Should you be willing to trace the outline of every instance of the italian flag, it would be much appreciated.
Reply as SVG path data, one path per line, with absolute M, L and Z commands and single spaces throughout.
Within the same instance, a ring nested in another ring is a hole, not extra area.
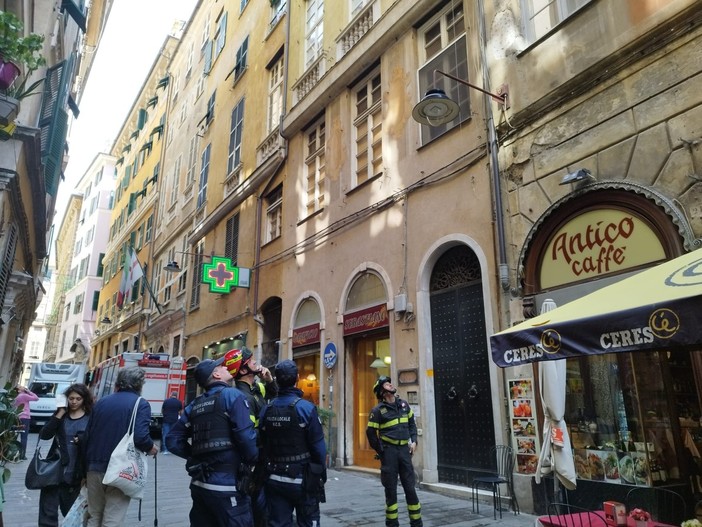
M 125 299 L 129 296 L 134 285 L 143 275 L 143 270 L 134 252 L 130 246 L 125 250 L 123 273 L 119 289 L 117 300 L 117 308 L 122 309 Z

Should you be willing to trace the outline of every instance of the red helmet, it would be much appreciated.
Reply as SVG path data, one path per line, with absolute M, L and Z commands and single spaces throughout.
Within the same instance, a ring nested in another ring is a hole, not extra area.
M 232 376 L 236 376 L 242 364 L 243 354 L 242 350 L 238 349 L 233 349 L 224 354 L 224 360 L 223 364 L 227 369 Z

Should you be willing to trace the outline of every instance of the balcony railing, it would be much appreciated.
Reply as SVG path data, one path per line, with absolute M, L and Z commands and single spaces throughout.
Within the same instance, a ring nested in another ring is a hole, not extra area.
M 283 147 L 284 143 L 284 139 L 280 135 L 278 128 L 276 127 L 273 132 L 271 132 L 257 148 L 257 166 L 261 166 L 265 161 Z
M 295 104 L 302 100 L 316 85 L 324 74 L 325 72 L 325 55 L 323 51 L 318 58 L 313 62 L 297 83 L 292 87 L 294 95 L 294 104 Z
M 380 17 L 380 0 L 374 0 L 362 8 L 347 27 L 337 39 L 336 59 L 338 61 L 355 46 L 358 42 L 370 29 L 373 25 Z

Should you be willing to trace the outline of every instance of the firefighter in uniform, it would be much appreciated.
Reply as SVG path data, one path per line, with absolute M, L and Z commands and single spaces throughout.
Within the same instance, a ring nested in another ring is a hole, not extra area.
M 293 527 L 292 515 L 295 511 L 298 527 L 318 527 L 320 523 L 319 503 L 324 501 L 324 484 L 326 480 L 326 449 L 323 432 L 316 405 L 302 398 L 303 393 L 295 387 L 298 380 L 298 368 L 292 360 L 283 360 L 275 367 L 275 375 L 280 394 L 262 410 L 260 417 L 260 431 L 268 476 L 265 488 L 270 527 Z
M 242 357 L 238 372 L 234 374 L 235 378 L 235 386 L 247 399 L 250 411 L 250 417 L 257 431 L 259 427 L 259 416 L 264 406 L 277 395 L 278 390 L 277 385 L 269 369 L 258 364 L 251 351 L 244 347 L 241 351 Z M 267 519 L 265 494 L 262 487 L 265 480 L 265 468 L 259 455 L 259 462 L 251 475 L 251 483 L 249 487 L 250 496 L 252 500 L 252 508 L 254 519 L 254 527 L 268 527 Z M 260 452 L 261 444 L 259 437 L 258 446 Z M 260 380 L 256 380 L 257 375 Z
M 233 350 L 218 360 L 204 360 L 197 365 L 194 372 L 195 380 L 205 391 L 187 406 L 167 437 L 167 448 L 174 454 L 187 459 L 186 469 L 191 477 L 190 487 L 193 504 L 189 515 L 191 527 L 251 527 L 253 523 L 250 498 L 237 487 L 239 467 L 242 463 L 255 464 L 258 454 L 255 430 L 250 418 L 249 407 L 245 397 L 237 390 L 229 386 L 232 376 L 231 371 L 237 372 L 241 359 L 241 351 Z
M 370 444 L 381 461 L 381 482 L 384 486 L 386 506 L 385 513 L 385 523 L 387 527 L 398 527 L 397 479 L 398 475 L 405 493 L 411 527 L 422 527 L 421 506 L 415 488 L 415 477 L 411 457 L 416 448 L 417 431 L 413 413 L 408 403 L 395 395 L 397 390 L 392 384 L 390 377 L 380 376 L 372 389 L 380 402 L 370 412 L 366 434 Z

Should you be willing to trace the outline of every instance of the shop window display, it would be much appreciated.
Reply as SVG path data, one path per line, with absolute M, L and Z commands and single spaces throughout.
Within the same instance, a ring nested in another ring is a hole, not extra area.
M 566 418 L 571 436 L 576 472 L 579 479 L 643 486 L 653 486 L 686 482 L 689 476 L 692 485 L 696 486 L 702 439 L 701 417 L 698 384 L 701 360 L 695 352 L 672 351 L 668 352 L 624 353 L 569 359 L 566 388 Z

